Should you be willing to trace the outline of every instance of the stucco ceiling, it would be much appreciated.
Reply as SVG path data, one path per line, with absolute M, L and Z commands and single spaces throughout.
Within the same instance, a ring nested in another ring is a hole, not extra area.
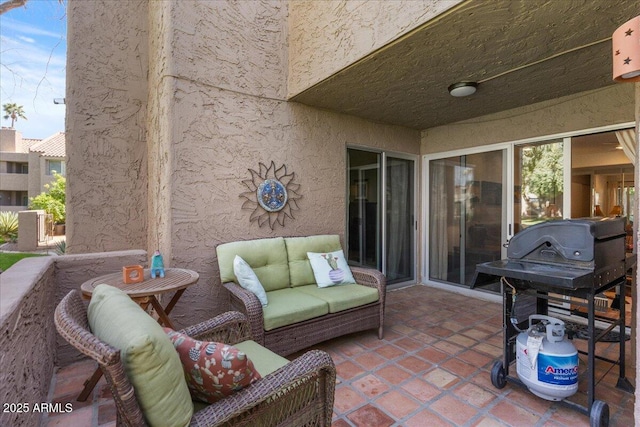
M 611 76 L 611 35 L 615 29 L 639 13 L 638 0 L 469 0 L 455 8 L 295 96 L 291 100 L 308 105 L 361 117 L 373 121 L 401 125 L 416 129 L 425 129 L 615 84 Z M 449 95 L 447 86 L 459 81 L 479 81 L 478 92 L 465 98 L 455 98 Z

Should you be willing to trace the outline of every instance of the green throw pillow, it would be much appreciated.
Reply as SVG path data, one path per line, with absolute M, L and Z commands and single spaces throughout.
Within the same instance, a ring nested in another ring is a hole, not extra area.
M 117 288 L 101 283 L 94 289 L 88 309 L 88 319 L 93 334 L 103 341 L 120 350 L 125 371 L 135 390 L 136 397 L 149 424 L 153 426 L 188 426 L 193 413 L 193 404 L 184 376 L 181 361 L 169 338 L 158 323 L 127 295 Z

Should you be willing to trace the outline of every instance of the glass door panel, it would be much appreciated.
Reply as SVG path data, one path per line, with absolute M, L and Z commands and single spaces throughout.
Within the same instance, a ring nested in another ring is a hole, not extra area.
M 452 157 L 430 161 L 429 168 L 430 172 L 429 263 L 430 278 L 470 286 L 472 282 L 476 264 L 500 259 L 502 254 L 502 244 L 505 240 L 503 232 L 505 219 L 503 209 L 505 197 L 503 150 Z
M 348 149 L 348 156 L 348 206 L 347 210 L 348 226 L 347 234 L 348 248 L 348 260 L 351 264 L 381 269 L 380 244 L 380 228 L 379 224 L 380 212 L 380 178 L 381 154 L 362 150 Z
M 562 219 L 564 210 L 563 202 L 564 190 L 564 150 L 562 140 L 535 144 L 518 145 L 514 147 L 514 169 L 515 173 L 514 204 L 514 234 L 531 225 L 550 220 Z
M 415 175 L 414 160 L 405 159 L 386 156 L 386 202 L 385 206 L 386 214 L 385 247 L 386 271 L 387 283 L 391 284 L 415 280 L 415 238 L 414 195 L 415 191 L 414 180 Z

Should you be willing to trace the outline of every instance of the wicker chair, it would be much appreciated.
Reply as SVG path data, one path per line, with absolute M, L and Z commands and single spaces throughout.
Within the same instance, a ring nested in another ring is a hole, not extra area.
M 317 350 L 312 350 L 302 355 L 281 368 L 228 397 L 195 412 L 191 420 L 191 426 L 269 426 L 276 425 L 301 426 L 331 426 L 336 376 L 334 363 L 327 353 Z M 70 291 L 55 309 L 55 325 L 62 337 L 82 353 L 97 361 L 111 390 L 117 409 L 117 426 L 147 426 L 146 422 L 120 358 L 120 351 L 101 341 L 89 331 L 86 306 L 78 291 Z M 205 322 L 186 328 L 182 332 L 196 339 L 234 344 L 250 338 L 250 328 L 243 314 L 236 312 L 227 312 Z

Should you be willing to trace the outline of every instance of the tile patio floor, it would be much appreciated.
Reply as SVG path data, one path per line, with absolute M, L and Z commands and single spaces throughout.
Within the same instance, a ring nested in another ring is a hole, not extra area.
M 509 383 L 501 390 L 491 385 L 490 372 L 493 362 L 502 357 L 502 309 L 500 305 L 425 286 L 415 286 L 388 292 L 384 339 L 379 341 L 373 330 L 332 340 L 316 347 L 329 351 L 337 367 L 338 383 L 336 387 L 333 427 L 354 426 L 362 427 L 395 426 L 590 426 L 588 417 L 564 405 L 540 399 L 517 385 Z M 115 408 L 103 378 L 86 402 L 75 401 L 85 379 L 95 370 L 92 362 L 80 362 L 56 372 L 50 389 L 50 402 L 74 403 L 72 412 L 43 419 L 42 426 L 115 426 Z M 596 398 L 606 402 L 610 409 L 610 427 L 634 426 L 633 412 L 634 395 L 615 388 L 620 370 L 610 362 L 598 361 L 596 367 Z M 598 343 L 597 354 L 614 359 L 618 351 L 617 344 Z M 580 382 L 579 392 L 570 399 L 586 406 L 586 379 Z M 635 369 L 628 361 L 626 367 L 627 378 L 634 384 Z M 584 348 L 586 341 L 577 339 L 573 341 L 579 348 Z M 583 368 L 587 365 L 586 355 L 580 355 L 580 363 Z

